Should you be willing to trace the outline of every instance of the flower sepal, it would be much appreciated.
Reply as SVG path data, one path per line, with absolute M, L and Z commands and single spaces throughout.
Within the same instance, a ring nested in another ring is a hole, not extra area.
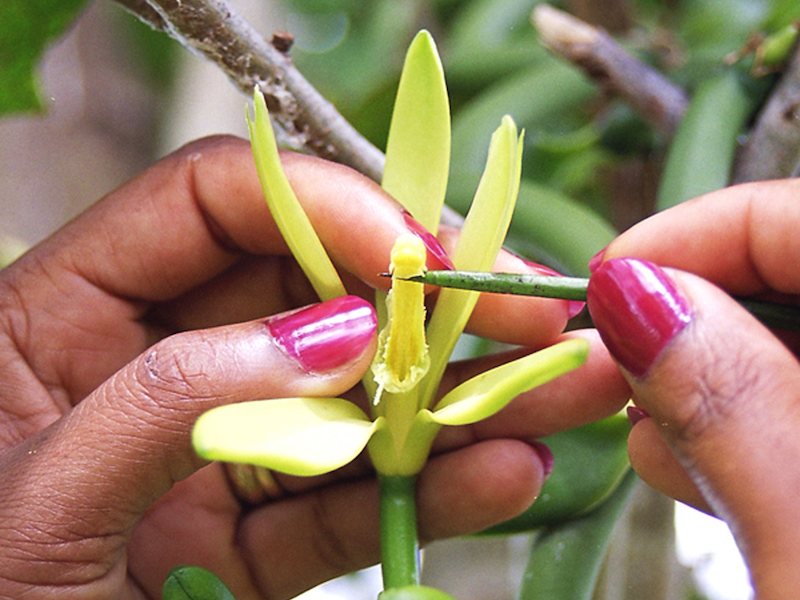
M 257 465 L 292 475 L 311 476 L 327 473 L 347 464 L 357 457 L 365 447 L 375 431 L 381 428 L 383 419 L 372 420 L 359 408 L 351 402 L 338 398 L 285 398 L 245 402 L 217 407 L 203 414 L 193 427 L 192 440 L 196 453 L 205 459 Z

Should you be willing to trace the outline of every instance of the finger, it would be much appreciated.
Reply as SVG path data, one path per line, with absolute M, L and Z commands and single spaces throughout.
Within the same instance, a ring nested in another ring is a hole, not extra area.
M 694 276 L 678 272 L 668 274 L 653 264 L 633 259 L 613 259 L 596 270 L 589 283 L 588 307 L 604 341 L 623 369 L 641 407 L 650 412 L 665 439 L 714 512 L 728 520 L 749 563 L 757 592 L 764 597 L 794 597 L 800 590 L 800 571 L 790 562 L 800 555 L 800 540 L 796 535 L 800 522 L 795 497 L 800 486 L 800 446 L 795 439 L 800 420 L 799 406 L 800 367 L 790 352 L 762 326 L 718 288 Z
M 692 272 L 723 287 L 733 295 L 748 295 L 770 290 L 791 294 L 800 293 L 800 273 L 793 267 L 800 258 L 800 238 L 797 234 L 797 224 L 800 220 L 800 204 L 796 201 L 800 190 L 800 179 L 743 184 L 723 189 L 684 203 L 646 219 L 618 237 L 603 253 L 603 260 L 625 256 L 636 256 L 658 264 Z
M 670 446 L 661 433 L 658 423 L 648 416 L 634 423 L 628 438 L 628 451 L 632 467 L 655 489 L 671 497 L 706 513 L 713 514 L 713 510 L 709 506 L 698 487 L 677 459 Z
M 322 581 L 375 563 L 379 558 L 378 490 L 374 480 L 328 487 L 255 510 L 243 519 L 239 539 L 262 594 L 273 599 L 289 598 Z M 417 496 L 420 538 L 427 541 L 475 532 L 519 514 L 534 501 L 544 478 L 544 467 L 535 449 L 525 443 L 509 440 L 494 440 L 432 458 L 419 476 Z
M 112 574 L 103 572 L 119 559 L 132 528 L 150 504 L 205 463 L 196 456 L 191 444 L 191 430 L 199 415 L 215 406 L 250 399 L 295 396 L 335 396 L 354 386 L 366 370 L 375 350 L 376 317 L 373 308 L 362 299 L 349 296 L 262 321 L 176 335 L 157 344 L 119 372 L 56 424 L 9 450 L 0 461 L 4 481 L 16 483 L 0 489 L 0 522 L 13 524 L 13 536 L 20 544 L 0 544 L 0 580 L 11 572 L 18 581 L 27 573 L 47 581 L 76 585 L 107 580 Z M 67 559 L 76 567 L 65 570 L 62 563 Z

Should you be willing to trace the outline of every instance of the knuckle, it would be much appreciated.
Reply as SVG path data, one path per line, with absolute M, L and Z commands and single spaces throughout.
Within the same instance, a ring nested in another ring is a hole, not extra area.
M 727 347 L 724 353 L 716 352 L 707 361 L 695 368 L 695 375 L 685 379 L 686 393 L 677 390 L 677 397 L 685 398 L 674 422 L 669 424 L 674 436 L 682 442 L 691 443 L 728 426 L 732 419 L 740 420 L 747 419 L 749 414 L 756 409 L 752 404 L 761 397 L 770 384 L 765 377 L 763 367 L 757 357 L 746 349 Z
M 217 370 L 219 359 L 214 346 L 202 332 L 191 332 L 170 337 L 157 343 L 143 355 L 134 374 L 134 383 L 149 396 L 188 398 L 196 398 L 200 399 L 208 397 L 213 392 L 213 375 Z

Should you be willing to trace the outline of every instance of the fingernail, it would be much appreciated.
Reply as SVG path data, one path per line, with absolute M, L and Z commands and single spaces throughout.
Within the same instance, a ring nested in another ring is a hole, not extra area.
M 455 270 L 455 266 L 436 237 L 424 228 L 419 222 L 414 219 L 408 211 L 404 210 L 402 212 L 405 223 L 408 228 L 422 240 L 428 252 L 429 258 L 429 262 L 428 267 L 432 270 Z
M 529 260 L 522 257 L 518 257 L 532 270 L 541 275 L 548 276 L 556 276 L 563 277 L 564 275 L 546 266 Z M 566 301 L 568 308 L 568 318 L 573 318 L 582 311 L 585 305 L 585 302 L 579 301 Z
M 587 296 L 589 311 L 605 345 L 620 365 L 636 377 L 645 375 L 666 344 L 691 321 L 692 313 L 689 303 L 679 292 L 674 283 L 661 268 L 651 263 L 637 259 L 622 258 L 606 261 L 593 274 L 588 285 Z
M 627 407 L 627 415 L 630 422 L 631 426 L 635 426 L 638 422 L 646 418 L 650 417 L 649 413 L 645 410 L 632 405 Z
M 604 255 L 606 251 L 606 248 L 603 248 L 588 261 L 588 267 L 591 273 L 594 273 L 601 264 L 603 260 Z
M 537 454 L 543 466 L 544 479 L 547 480 L 552 473 L 554 468 L 554 455 L 548 446 L 539 441 L 528 442 Z
M 377 320 L 374 308 L 367 301 L 355 296 L 343 296 L 332 300 L 311 306 L 286 315 L 269 319 L 266 324 L 277 345 L 288 355 L 298 362 L 304 370 L 312 372 L 326 372 L 345 365 L 361 355 L 369 345 L 377 329 Z

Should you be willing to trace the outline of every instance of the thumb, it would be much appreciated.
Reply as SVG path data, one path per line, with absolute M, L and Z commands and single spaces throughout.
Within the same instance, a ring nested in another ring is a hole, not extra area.
M 666 443 L 713 511 L 728 521 L 748 562 L 759 598 L 800 597 L 800 570 L 796 564 L 800 555 L 800 513 L 797 509 L 797 495 L 800 490 L 800 411 L 800 367 L 794 356 L 772 334 L 721 290 L 697 277 L 682 272 L 667 272 L 648 262 L 626 258 L 609 260 L 596 270 L 590 281 L 587 305 L 601 336 L 631 385 L 637 404 L 653 416 L 644 431 L 650 430 L 653 455 Z M 658 463 L 643 457 L 641 473 L 646 480 L 671 476 L 651 468 Z M 637 451 L 647 454 L 647 445 L 639 442 Z
M 64 556 L 78 562 L 98 562 L 121 551 L 133 526 L 152 502 L 204 464 L 191 447 L 191 430 L 199 415 L 215 406 L 244 400 L 290 396 L 337 396 L 356 384 L 367 368 L 375 349 L 376 316 L 373 307 L 361 298 L 347 296 L 260 321 L 180 334 L 162 340 L 110 378 L 62 419 L 11 449 L 0 458 L 0 477 L 5 483 L 0 490 L 0 522 L 14 523 L 15 535 L 26 540 L 25 557 L 19 557 L 19 572 L 36 567 L 41 576 L 49 563 L 56 579 Z M 15 557 L 5 557 L 0 544 L 0 565 Z

